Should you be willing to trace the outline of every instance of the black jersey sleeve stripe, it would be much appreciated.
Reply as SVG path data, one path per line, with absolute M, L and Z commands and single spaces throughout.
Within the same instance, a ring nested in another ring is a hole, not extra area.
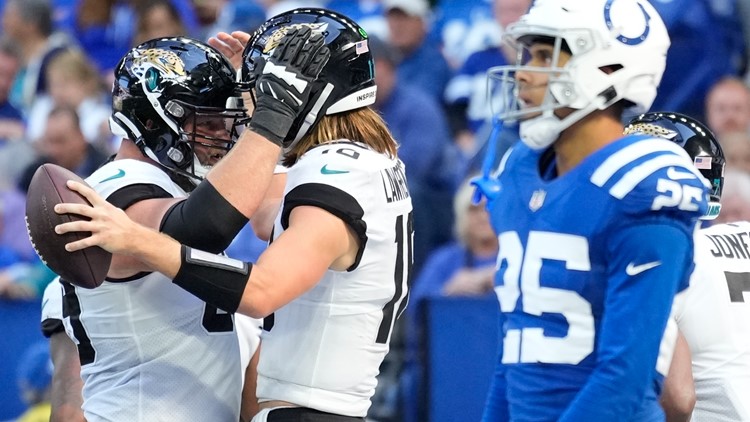
M 316 183 L 308 183 L 297 186 L 285 196 L 281 217 L 281 224 L 285 230 L 288 226 L 290 213 L 296 206 L 307 205 L 321 208 L 340 218 L 353 229 L 359 239 L 359 249 L 354 263 L 346 271 L 351 271 L 357 268 L 365 248 L 367 240 L 367 225 L 363 219 L 364 211 L 356 199 L 345 191 L 329 185 Z
M 159 186 L 154 184 L 133 184 L 118 189 L 107 197 L 107 201 L 119 208 L 124 210 L 125 209 L 137 202 L 148 199 L 163 198 L 171 198 L 174 196 Z
M 137 280 L 145 277 L 152 273 L 149 271 L 143 271 L 135 274 L 134 275 L 123 278 L 114 278 L 106 277 L 105 280 L 109 282 L 118 283 L 127 282 Z
M 41 329 L 42 333 L 46 338 L 50 338 L 53 335 L 59 332 L 64 332 L 64 326 L 62 320 L 54 318 L 47 318 L 41 322 Z
M 148 199 L 167 198 L 174 198 L 171 194 L 158 185 L 145 183 L 143 184 L 134 184 L 125 186 L 115 191 L 106 198 L 108 202 L 117 207 L 124 210 L 137 202 Z M 150 274 L 150 272 L 140 272 L 134 275 L 121 279 L 110 278 L 108 277 L 104 279 L 111 282 L 126 282 L 138 279 Z

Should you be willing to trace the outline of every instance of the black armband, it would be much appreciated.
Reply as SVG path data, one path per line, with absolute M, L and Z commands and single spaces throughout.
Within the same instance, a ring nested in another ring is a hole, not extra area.
M 248 219 L 231 204 L 206 180 L 200 183 L 187 199 L 176 204 L 165 213 L 161 223 L 160 231 L 172 237 L 181 243 L 214 253 L 219 253 L 225 250 L 243 227 L 247 224 Z
M 235 313 L 238 308 L 252 268 L 252 264 L 223 256 L 209 253 L 182 245 L 181 250 L 181 267 L 172 282 L 209 304 L 230 313 Z

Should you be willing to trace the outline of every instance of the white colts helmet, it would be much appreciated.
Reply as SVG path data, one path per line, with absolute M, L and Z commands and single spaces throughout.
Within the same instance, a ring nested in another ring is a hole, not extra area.
M 516 65 L 491 68 L 488 73 L 491 85 L 502 90 L 503 104 L 493 104 L 493 113 L 497 113 L 499 119 L 506 121 L 520 120 L 521 140 L 533 149 L 543 149 L 552 144 L 562 131 L 595 110 L 603 110 L 621 100 L 626 100 L 634 113 L 646 112 L 654 100 L 666 63 L 666 56 L 670 43 L 665 25 L 655 9 L 645 0 L 537 0 L 528 12 L 508 28 L 503 40 L 518 51 Z M 541 105 L 523 108 L 519 107 L 515 75 L 518 70 L 548 73 L 547 91 Z M 540 39 L 551 42 L 554 47 L 551 67 L 526 67 L 528 46 Z M 572 56 L 563 67 L 556 66 L 561 49 L 568 49 Z M 572 108 L 574 112 L 563 118 L 556 117 L 554 111 L 561 108 Z

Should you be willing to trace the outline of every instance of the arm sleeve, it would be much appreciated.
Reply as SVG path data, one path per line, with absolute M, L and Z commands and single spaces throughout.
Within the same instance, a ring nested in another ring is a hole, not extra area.
M 186 200 L 178 202 L 166 212 L 162 220 L 160 231 L 172 237 L 185 245 L 214 253 L 219 253 L 225 250 L 240 231 L 247 224 L 248 219 L 226 200 L 212 185 L 209 181 L 205 180 L 196 188 Z
M 653 385 L 659 348 L 675 294 L 685 284 L 693 268 L 693 249 L 692 234 L 683 224 L 667 220 L 627 227 L 617 233 L 608 244 L 608 283 L 602 321 L 598 331 L 597 348 L 598 352 L 596 366 L 587 382 L 559 420 L 566 422 L 588 420 L 629 421 L 642 406 L 647 390 Z M 658 262 L 657 266 L 628 276 L 626 269 L 631 264 L 637 265 Z

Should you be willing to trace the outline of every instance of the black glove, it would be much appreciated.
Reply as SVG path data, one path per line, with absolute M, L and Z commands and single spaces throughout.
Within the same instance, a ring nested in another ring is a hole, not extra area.
M 282 39 L 271 56 L 255 66 L 256 105 L 248 127 L 281 147 L 292 126 L 304 107 L 309 97 L 312 83 L 317 77 L 329 59 L 330 53 L 328 47 L 323 45 L 324 39 L 320 33 L 313 33 L 307 26 L 290 30 Z

